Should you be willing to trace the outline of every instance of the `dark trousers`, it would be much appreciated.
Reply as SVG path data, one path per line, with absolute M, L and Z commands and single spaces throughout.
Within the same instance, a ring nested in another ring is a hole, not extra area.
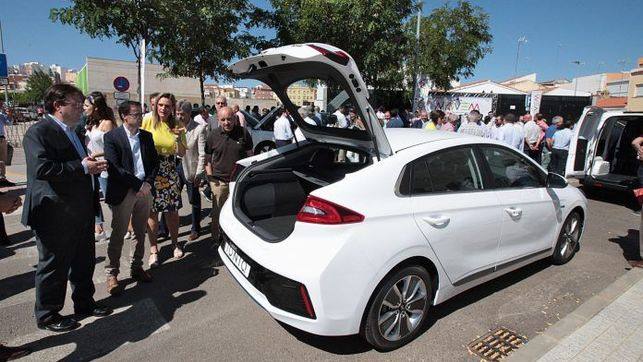
M 276 143 L 276 147 L 278 148 L 283 146 L 288 145 L 292 143 L 292 140 L 276 140 L 275 143 Z
M 7 243 L 9 239 L 7 234 L 6 231 L 4 217 L 2 213 L 0 211 L 0 243 L 3 241 L 7 241 Z
M 538 149 L 534 150 L 533 150 L 527 146 L 525 147 L 525 151 L 527 155 L 539 164 L 541 164 L 542 160 L 542 145 L 540 145 Z
M 549 167 L 549 171 L 556 173 L 563 176 L 565 175 L 565 169 L 568 156 L 568 151 L 560 149 L 552 149 L 551 160 Z
M 49 317 L 59 312 L 63 309 L 68 281 L 72 284 L 72 297 L 75 312 L 85 312 L 93 308 L 94 302 L 93 296 L 95 291 L 93 280 L 93 276 L 95 264 L 95 244 L 93 232 L 93 221 L 82 223 L 70 220 L 64 224 L 51 221 L 48 226 L 34 227 L 39 258 L 35 278 L 36 299 L 35 308 L 35 315 L 38 322 L 43 322 Z
M 192 224 L 191 231 L 196 233 L 200 233 L 201 211 L 201 196 L 199 192 L 199 187 L 191 182 L 187 182 L 186 186 L 190 203 L 192 207 Z

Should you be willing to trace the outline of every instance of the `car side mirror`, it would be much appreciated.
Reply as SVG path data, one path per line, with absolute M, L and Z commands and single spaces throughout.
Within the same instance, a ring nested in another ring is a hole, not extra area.
M 549 172 L 547 176 L 546 186 L 549 188 L 565 188 L 568 184 L 567 180 L 562 176 L 556 173 L 550 172 Z

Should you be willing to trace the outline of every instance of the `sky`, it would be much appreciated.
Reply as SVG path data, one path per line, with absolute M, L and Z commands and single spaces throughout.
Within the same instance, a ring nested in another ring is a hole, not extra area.
M 615 72 L 636 67 L 637 57 L 643 57 L 643 28 L 641 0 L 471 0 L 489 14 L 493 51 L 477 64 L 473 77 L 462 81 L 473 81 L 487 79 L 500 81 L 514 76 L 518 39 L 524 35 L 528 42 L 521 45 L 517 74 L 537 73 L 539 81 L 561 78 L 569 78 L 602 72 Z M 0 21 L 2 25 L 5 51 L 9 65 L 32 61 L 78 69 L 85 63 L 85 56 L 126 60 L 136 60 L 130 50 L 112 40 L 92 39 L 72 27 L 50 22 L 48 17 L 50 8 L 67 6 L 70 1 L 56 0 L 0 0 Z M 424 0 L 423 12 L 427 14 L 434 8 L 445 4 L 446 0 Z M 265 7 L 268 0 L 258 0 L 255 4 Z M 582 61 L 582 65 L 573 65 L 574 60 Z M 269 31 L 263 35 L 273 36 Z

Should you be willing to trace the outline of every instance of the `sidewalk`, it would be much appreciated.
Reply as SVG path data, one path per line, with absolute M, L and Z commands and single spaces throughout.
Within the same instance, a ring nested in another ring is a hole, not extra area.
M 643 269 L 633 268 L 608 287 L 528 343 L 509 357 L 509 361 L 617 361 L 621 362 L 631 361 L 635 362 L 643 360 Z

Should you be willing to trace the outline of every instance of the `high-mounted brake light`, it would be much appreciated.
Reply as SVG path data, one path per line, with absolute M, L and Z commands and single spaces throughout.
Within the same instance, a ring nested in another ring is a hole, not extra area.
M 312 44 L 306 44 L 310 47 L 316 50 L 329 59 L 335 62 L 345 66 L 349 63 L 350 57 L 344 52 L 340 50 L 334 51 Z
M 338 224 L 357 223 L 364 220 L 364 216 L 356 212 L 342 206 L 330 202 L 314 196 L 309 195 L 305 203 L 296 217 L 297 221 L 310 223 L 323 224 Z

